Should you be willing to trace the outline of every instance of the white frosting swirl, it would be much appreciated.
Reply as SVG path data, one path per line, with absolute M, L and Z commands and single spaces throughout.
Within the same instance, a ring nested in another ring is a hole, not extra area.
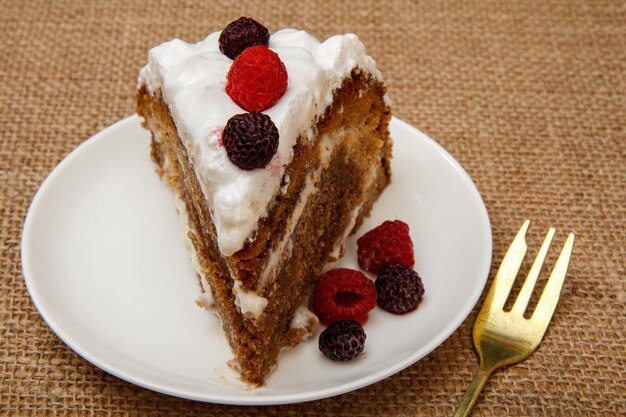
M 280 192 L 281 179 L 293 156 L 293 149 L 298 138 L 312 139 L 314 124 L 332 102 L 334 90 L 341 86 L 342 81 L 356 66 L 378 79 L 382 79 L 374 60 L 365 53 L 365 48 L 356 35 L 352 34 L 334 36 L 321 43 L 306 32 L 293 29 L 283 29 L 270 36 L 269 47 L 279 55 L 288 72 L 288 89 L 274 106 L 264 111 L 273 120 L 279 131 L 279 150 L 266 168 L 243 171 L 230 161 L 221 142 L 221 132 L 231 116 L 245 112 L 225 92 L 226 76 L 233 61 L 220 52 L 218 44 L 219 32 L 212 33 L 204 40 L 192 45 L 175 38 L 150 50 L 148 63 L 140 72 L 139 83 L 145 84 L 151 93 L 160 89 L 190 157 L 209 206 L 217 232 L 219 249 L 228 257 L 242 248 L 247 240 L 252 238 L 260 219 L 267 215 L 268 207 L 276 194 Z

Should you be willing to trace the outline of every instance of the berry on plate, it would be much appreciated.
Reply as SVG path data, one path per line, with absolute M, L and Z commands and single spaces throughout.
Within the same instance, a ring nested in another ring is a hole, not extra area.
M 363 350 L 366 337 L 364 330 L 360 324 L 351 320 L 344 320 L 335 322 L 322 332 L 319 338 L 319 349 L 328 358 L 335 361 L 348 361 L 353 359 L 359 355 Z
M 376 274 L 380 273 L 386 267 L 393 264 L 401 264 L 411 268 L 414 266 L 414 257 L 413 244 L 409 234 L 409 226 L 405 223 L 399 220 L 387 221 L 366 233 L 357 240 L 357 248 L 358 262 L 360 267 L 365 270 Z
M 245 113 L 233 116 L 228 121 L 224 129 L 222 139 L 225 149 L 230 160 L 241 169 L 248 170 L 265 167 L 272 159 L 278 148 L 279 136 L 278 130 L 270 117 L 262 113 Z
M 314 289 L 312 299 L 313 309 L 322 323 L 326 325 L 341 320 L 353 320 L 363 325 L 367 320 L 368 314 L 376 305 L 376 290 L 373 282 L 362 273 L 358 271 L 346 268 L 336 268 L 327 272 L 320 277 Z
M 243 109 L 250 112 L 259 112 L 272 107 L 285 92 L 288 84 L 288 76 L 285 66 L 277 54 L 265 46 L 253 46 L 245 49 L 233 63 L 227 75 L 226 93 L 230 96 L 233 101 Z
M 416 309 L 424 294 L 425 290 L 422 281 L 417 272 L 403 265 L 395 264 L 387 267 L 380 273 L 375 282 L 378 296 L 377 301 L 380 308 L 395 314 L 404 314 Z
M 221 33 L 219 39 L 219 47 L 222 53 L 232 59 L 236 59 L 246 48 L 257 45 L 261 45 L 268 46 L 270 35 L 268 29 L 251 18 L 241 17 L 230 23 Z

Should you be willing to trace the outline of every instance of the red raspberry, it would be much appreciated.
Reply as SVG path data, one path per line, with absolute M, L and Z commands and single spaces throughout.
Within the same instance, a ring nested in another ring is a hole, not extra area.
M 366 337 L 366 335 L 360 324 L 352 320 L 338 321 L 333 323 L 319 335 L 319 348 L 322 353 L 331 360 L 340 361 L 348 361 L 354 359 L 363 351 Z
M 322 323 L 326 325 L 341 320 L 353 320 L 363 325 L 367 320 L 368 314 L 376 305 L 376 290 L 373 282 L 362 273 L 358 271 L 345 268 L 337 268 L 327 272 L 320 277 L 313 292 L 313 308 Z
M 370 272 L 377 274 L 381 272 L 384 268 L 392 264 L 401 264 L 411 268 L 414 266 L 414 257 L 413 244 L 409 235 L 409 226 L 405 223 L 396 219 L 395 221 L 386 221 L 379 226 L 371 230 L 362 236 L 357 240 L 357 246 L 358 262 L 361 268 Z
M 286 68 L 276 53 L 265 46 L 253 46 L 245 49 L 233 63 L 227 75 L 227 84 L 225 89 L 228 95 L 243 109 L 250 112 L 260 112 L 274 105 L 287 89 L 288 79 Z
M 389 266 L 383 270 L 377 278 L 375 284 L 378 296 L 377 301 L 379 307 L 395 314 L 404 314 L 416 309 L 424 294 L 425 290 L 421 279 L 416 271 L 399 264 Z
M 231 161 L 240 168 L 246 170 L 265 167 L 272 159 L 278 148 L 279 134 L 275 125 L 268 115 L 261 113 L 245 113 L 233 116 L 228 121 L 223 132 L 222 141 L 228 156 Z
M 221 33 L 219 39 L 219 48 L 225 55 L 234 60 L 247 48 L 256 45 L 268 45 L 270 35 L 268 29 L 251 18 L 242 17 L 230 23 Z

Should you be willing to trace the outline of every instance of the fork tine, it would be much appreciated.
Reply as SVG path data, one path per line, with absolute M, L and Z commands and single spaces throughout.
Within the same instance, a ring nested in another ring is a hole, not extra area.
M 526 220 L 520 229 L 504 257 L 491 286 L 483 307 L 488 310 L 503 309 L 509 294 L 527 250 L 525 237 L 530 221 Z
M 547 328 L 549 323 L 556 308 L 567 271 L 574 243 L 574 234 L 570 233 L 549 278 L 543 291 L 536 308 L 530 320 L 543 325 L 544 333 Z
M 527 307 L 535 286 L 549 248 L 555 232 L 555 228 L 550 228 L 531 268 L 516 300 L 511 310 L 513 314 L 523 315 Z

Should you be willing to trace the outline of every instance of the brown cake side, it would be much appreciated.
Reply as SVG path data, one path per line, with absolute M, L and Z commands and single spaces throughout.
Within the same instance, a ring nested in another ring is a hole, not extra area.
M 334 100 L 317 125 L 317 134 L 314 140 L 299 139 L 294 150 L 294 157 L 284 176 L 285 193 L 277 196 L 268 211 L 268 216 L 261 220 L 253 238 L 240 251 L 229 257 L 224 257 L 218 249 L 216 232 L 205 199 L 195 175 L 192 163 L 180 139 L 166 104 L 158 91 L 151 95 L 143 85 L 138 92 L 138 113 L 146 119 L 145 125 L 152 133 L 152 157 L 159 166 L 159 173 L 184 202 L 191 227 L 189 236 L 196 250 L 203 273 L 208 283 L 243 380 L 259 386 L 275 365 L 281 348 L 295 345 L 304 331 L 289 331 L 289 322 L 295 311 L 306 298 L 324 266 L 338 256 L 337 248 L 349 230 L 354 230 L 369 212 L 374 202 L 390 180 L 391 141 L 388 133 L 389 110 L 384 101 L 384 85 L 355 69 L 334 94 Z M 268 304 L 259 318 L 244 317 L 235 303 L 236 297 L 233 292 L 234 277 L 248 290 L 257 290 L 260 296 L 267 298 Z M 270 254 L 285 237 L 285 231 L 294 230 L 284 248 L 275 276 L 259 281 Z M 306 178 L 316 171 L 320 172 L 316 185 L 317 190 L 309 197 L 296 224 L 289 224 L 302 192 L 312 182 Z M 322 152 L 320 145 L 335 143 L 330 159 L 320 168 Z

